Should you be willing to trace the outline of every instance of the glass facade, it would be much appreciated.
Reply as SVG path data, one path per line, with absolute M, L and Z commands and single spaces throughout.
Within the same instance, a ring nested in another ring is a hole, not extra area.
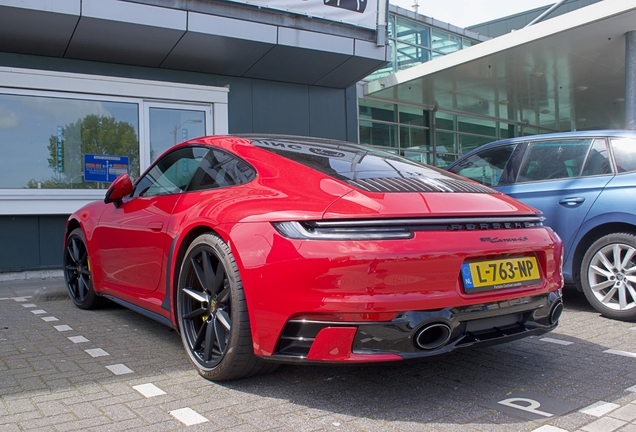
M 419 107 L 368 99 L 359 99 L 359 140 L 361 144 L 381 147 L 385 150 L 401 154 L 411 159 L 443 167 L 452 162 L 460 156 L 484 144 L 504 138 L 542 133 L 539 129 L 482 117 L 473 117 L 468 114 L 453 113 Z M 388 23 L 389 41 L 393 54 L 392 61 L 386 67 L 375 72 L 365 80 L 369 81 L 377 79 L 477 44 L 478 41 L 450 32 L 396 14 L 391 12 Z
M 365 99 L 361 99 L 359 103 L 360 117 L 360 143 L 383 148 L 383 150 L 397 153 L 414 160 L 443 167 L 460 156 L 484 144 L 501 139 L 515 136 L 521 133 L 515 125 L 490 119 L 477 118 L 441 111 L 434 111 L 421 108 Z
M 445 31 L 417 21 L 391 13 L 388 22 L 388 30 L 389 44 L 392 48 L 393 56 L 392 61 L 385 67 L 375 72 L 366 79 L 374 80 L 417 65 L 429 61 L 434 58 L 466 48 L 478 43 L 478 41 L 460 35 Z

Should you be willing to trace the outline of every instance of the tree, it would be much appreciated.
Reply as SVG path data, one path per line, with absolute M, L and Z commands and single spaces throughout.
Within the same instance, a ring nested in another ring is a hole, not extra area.
M 129 169 L 132 177 L 137 177 L 139 173 L 139 142 L 133 125 L 123 121 L 118 121 L 113 117 L 90 114 L 74 123 L 70 123 L 63 127 L 61 132 L 62 164 L 58 159 L 58 135 L 50 135 L 48 148 L 49 152 L 48 163 L 49 167 L 55 172 L 52 178 L 40 181 L 33 179 L 28 183 L 27 188 L 98 188 L 100 184 L 93 182 L 85 182 L 83 178 L 84 166 L 84 154 L 91 154 L 125 156 L 129 157 Z M 58 171 L 61 165 L 62 171 Z

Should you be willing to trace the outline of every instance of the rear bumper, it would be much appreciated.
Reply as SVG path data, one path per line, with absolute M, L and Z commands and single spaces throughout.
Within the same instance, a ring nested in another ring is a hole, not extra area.
M 562 309 L 561 290 L 544 294 L 524 297 L 503 301 L 426 311 L 409 311 L 400 314 L 390 322 L 334 322 L 299 320 L 288 320 L 274 353 L 269 359 L 284 362 L 379 362 L 418 358 L 440 355 L 462 348 L 503 343 L 527 336 L 544 334 L 556 328 Z

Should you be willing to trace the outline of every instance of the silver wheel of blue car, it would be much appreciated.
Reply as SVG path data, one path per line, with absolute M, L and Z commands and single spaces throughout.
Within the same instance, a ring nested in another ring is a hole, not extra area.
M 270 363 L 266 363 L 254 354 L 248 313 L 242 283 L 235 260 L 227 244 L 215 234 L 203 234 L 195 239 L 187 250 L 182 264 L 177 293 L 177 317 L 183 345 L 191 361 L 203 377 L 212 380 L 227 380 L 240 378 L 272 370 Z
M 581 275 L 583 290 L 589 302 L 602 314 L 610 318 L 629 321 L 636 320 L 636 236 L 629 233 L 617 233 L 603 236 L 591 245 L 584 257 Z

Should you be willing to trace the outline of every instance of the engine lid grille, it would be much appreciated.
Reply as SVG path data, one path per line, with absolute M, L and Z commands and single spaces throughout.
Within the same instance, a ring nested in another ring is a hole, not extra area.
M 494 194 L 498 192 L 481 184 L 459 179 L 443 178 L 409 177 L 377 177 L 352 180 L 346 180 L 349 184 L 357 188 L 368 192 L 381 193 L 415 192 L 442 193 L 477 193 Z

